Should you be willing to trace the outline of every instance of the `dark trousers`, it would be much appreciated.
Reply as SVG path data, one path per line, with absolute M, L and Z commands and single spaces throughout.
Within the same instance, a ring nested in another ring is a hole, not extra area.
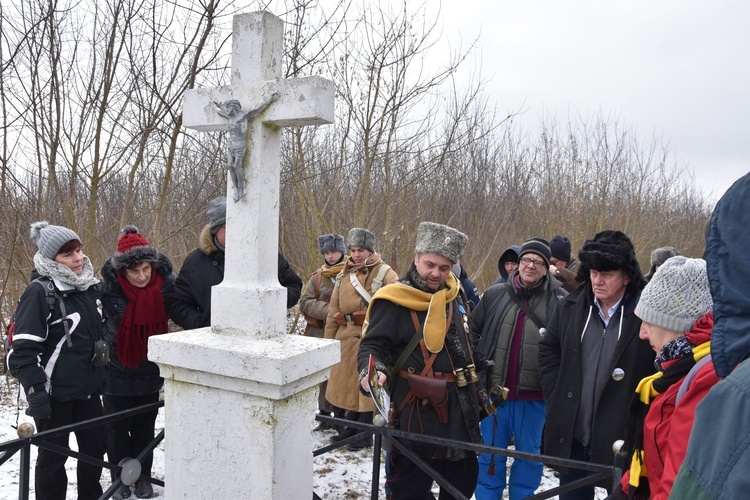
M 560 500 L 590 500 L 595 499 L 595 489 L 593 485 L 582 487 L 565 494 L 559 495 Z M 581 442 L 574 439 L 571 446 L 571 450 L 570 459 L 575 460 L 590 462 L 591 458 L 590 452 Z M 559 482 L 561 486 L 568 484 L 576 480 L 581 479 L 589 475 L 589 472 L 584 470 L 570 468 L 568 474 L 560 476 Z
M 35 470 L 35 487 L 37 500 L 62 500 L 66 498 L 68 480 L 65 468 L 67 457 L 39 446 Z M 61 402 L 51 401 L 52 412 L 50 419 L 35 419 L 37 430 L 42 432 L 102 416 L 103 412 L 99 395 L 93 395 L 89 399 Z M 100 482 L 102 467 L 89 464 L 79 460 L 77 466 L 77 487 L 79 500 L 98 499 L 103 493 Z M 106 448 L 106 425 L 100 425 L 80 430 L 75 432 L 79 452 L 99 460 L 103 459 Z M 49 440 L 50 442 L 69 450 L 69 433 Z
M 435 499 L 431 492 L 433 480 L 430 476 L 395 448 L 390 455 L 390 465 L 386 485 L 390 489 L 393 500 L 402 500 Z M 471 498 L 477 484 L 478 468 L 478 462 L 476 456 L 472 455 L 464 459 L 456 461 L 429 459 L 423 460 L 428 464 L 463 494 L 466 498 Z M 447 500 L 455 498 L 440 488 L 439 500 Z
M 108 423 L 109 437 L 107 451 L 111 462 L 118 465 L 123 458 L 136 458 L 151 442 L 154 438 L 155 432 L 155 425 L 158 409 Z M 104 395 L 104 408 L 106 415 L 157 402 L 159 398 L 159 392 L 138 396 L 120 396 Z M 153 454 L 149 453 L 142 461 L 142 475 L 151 476 L 153 460 Z

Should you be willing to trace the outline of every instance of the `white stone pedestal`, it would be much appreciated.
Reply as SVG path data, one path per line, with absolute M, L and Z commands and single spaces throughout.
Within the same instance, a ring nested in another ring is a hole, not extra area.
M 167 499 L 310 499 L 313 490 L 312 423 L 317 403 L 316 386 L 328 377 L 329 368 L 340 360 L 339 342 L 292 335 L 279 335 L 270 340 L 215 334 L 208 328 L 150 337 L 148 358 L 158 363 L 165 382 L 165 490 Z

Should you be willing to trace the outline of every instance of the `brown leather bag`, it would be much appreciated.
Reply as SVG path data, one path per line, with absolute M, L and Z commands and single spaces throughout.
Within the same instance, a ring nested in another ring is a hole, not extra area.
M 352 321 L 355 326 L 363 326 L 365 318 L 367 312 L 366 310 L 362 310 L 360 311 L 356 311 L 352 313 L 351 312 Z
M 419 375 L 415 373 L 409 373 L 407 380 L 411 391 L 416 398 L 422 400 L 427 400 L 435 410 L 441 423 L 448 423 L 449 419 L 448 396 L 446 380 Z

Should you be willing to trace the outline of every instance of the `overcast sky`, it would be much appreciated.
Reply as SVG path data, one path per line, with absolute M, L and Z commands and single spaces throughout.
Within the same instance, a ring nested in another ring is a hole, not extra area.
M 675 161 L 694 170 L 697 182 L 713 202 L 739 177 L 750 171 L 750 32 L 750 3 L 743 0 L 628 0 L 624 1 L 584 0 L 442 0 L 443 35 L 454 44 L 480 36 L 476 52 L 469 64 L 481 64 L 483 77 L 492 79 L 488 89 L 501 112 L 524 109 L 520 122 L 526 130 L 539 123 L 543 116 L 552 117 L 563 127 L 571 116 L 613 116 L 623 125 L 634 127 L 646 143 L 655 132 L 670 144 Z

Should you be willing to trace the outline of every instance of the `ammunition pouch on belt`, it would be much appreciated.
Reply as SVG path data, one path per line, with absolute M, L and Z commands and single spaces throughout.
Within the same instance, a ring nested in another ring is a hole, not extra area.
M 304 316 L 304 318 L 308 325 L 313 328 L 324 328 L 325 326 L 325 322 L 319 319 L 313 318 L 308 316 Z
M 449 419 L 448 394 L 446 380 L 424 376 L 413 373 L 409 373 L 407 379 L 410 390 L 417 399 L 429 402 L 431 406 L 435 409 L 438 418 L 441 423 L 448 423 Z

